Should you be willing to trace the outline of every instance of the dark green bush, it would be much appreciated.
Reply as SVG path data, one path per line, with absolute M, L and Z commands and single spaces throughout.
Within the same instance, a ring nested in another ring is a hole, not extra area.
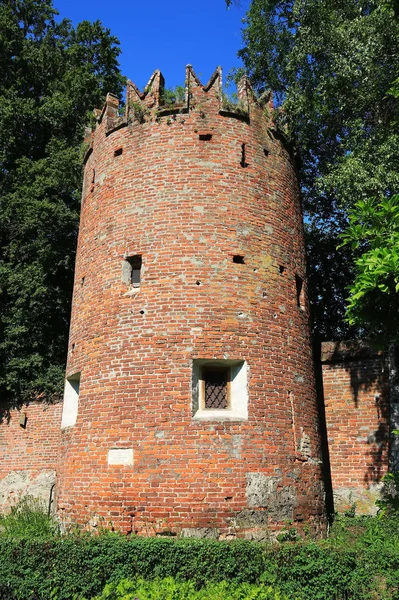
M 105 534 L 97 537 L 85 536 L 43 540 L 22 539 L 13 541 L 0 536 L 0 552 L 3 558 L 0 564 L 0 598 L 6 600 L 49 600 L 68 600 L 79 594 L 89 598 L 101 592 L 106 583 L 140 575 L 146 579 L 172 577 L 193 581 L 197 588 L 210 581 L 227 580 L 236 583 L 244 582 L 253 583 L 259 580 L 264 570 L 264 553 L 261 546 L 243 541 L 230 543 L 202 540 L 176 540 L 153 538 L 148 539 L 138 538 L 127 539 L 117 535 Z
M 399 519 L 395 517 L 383 518 L 355 518 L 337 519 L 328 540 L 317 542 L 286 542 L 272 547 L 244 541 L 220 542 L 209 540 L 150 538 L 126 538 L 116 534 L 70 536 L 26 537 L 13 538 L 0 534 L 0 600 L 80 600 L 102 594 L 106 584 L 118 584 L 125 579 L 136 581 L 138 576 L 148 581 L 173 577 L 176 582 L 191 581 L 196 591 L 211 583 L 226 581 L 234 587 L 243 584 L 263 585 L 263 589 L 279 590 L 291 600 L 295 598 L 307 600 L 399 600 Z M 226 592 L 222 599 L 229 600 Z

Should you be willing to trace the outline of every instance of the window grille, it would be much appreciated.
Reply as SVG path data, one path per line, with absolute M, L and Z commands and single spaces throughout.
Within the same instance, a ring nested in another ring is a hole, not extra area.
M 205 409 L 227 409 L 229 406 L 229 397 L 230 369 L 223 367 L 203 367 L 202 371 L 202 375 L 204 394 L 203 403 Z

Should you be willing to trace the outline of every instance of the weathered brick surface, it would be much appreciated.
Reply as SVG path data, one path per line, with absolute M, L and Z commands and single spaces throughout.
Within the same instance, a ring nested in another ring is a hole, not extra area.
M 220 110 L 219 72 L 205 89 L 188 68 L 190 98 L 188 111 L 167 115 L 152 109 L 158 78 L 147 95 L 141 95 L 130 85 L 130 99 L 154 110 L 138 122 L 131 109 L 126 120 L 118 117 L 111 97 L 95 131 L 86 165 L 74 292 L 67 375 L 82 372 L 77 425 L 63 431 L 58 483 L 58 509 L 62 519 L 94 525 L 101 521 L 126 532 L 153 535 L 168 531 L 190 535 L 242 535 L 261 538 L 288 521 L 313 523 L 317 528 L 324 523 L 324 503 L 317 412 L 309 336 L 307 300 L 303 308 L 298 308 L 295 275 L 305 279 L 304 243 L 297 179 L 293 162 L 267 114 L 271 107 L 256 104 L 245 84 L 241 87 L 244 104 L 249 97 L 249 119 Z M 247 421 L 195 421 L 192 417 L 192 360 L 197 358 L 238 359 L 248 361 L 249 417 Z M 142 254 L 142 280 L 139 292 L 131 294 L 121 279 L 123 257 Z M 108 449 L 133 448 L 134 466 L 107 465 Z M 232 263 L 234 254 L 244 255 L 246 264 Z M 241 166 L 243 143 L 247 167 Z
M 23 405 L 19 410 L 15 409 L 10 411 L 3 410 L 0 415 L 0 511 L 4 509 L 18 501 L 21 497 L 29 495 L 40 498 L 47 505 L 50 499 L 51 487 L 55 481 L 55 472 L 61 439 L 60 424 L 62 407 L 61 403 L 48 405 L 41 402 L 33 402 L 28 405 Z M 26 423 L 23 428 L 20 424 L 21 413 L 26 415 Z
M 335 508 L 340 511 L 348 509 L 354 504 L 358 513 L 372 513 L 376 511 L 375 501 L 380 495 L 382 477 L 388 469 L 389 417 L 388 369 L 385 353 L 359 343 L 339 343 L 327 342 L 322 345 L 323 381 L 328 440 Z

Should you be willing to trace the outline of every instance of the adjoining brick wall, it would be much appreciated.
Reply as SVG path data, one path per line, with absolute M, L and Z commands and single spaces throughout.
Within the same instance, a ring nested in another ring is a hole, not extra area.
M 68 359 L 67 375 L 80 378 L 77 423 L 63 430 L 57 496 L 60 519 L 94 526 L 101 523 L 145 535 L 243 536 L 263 539 L 290 521 L 323 529 L 325 518 L 318 417 L 310 342 L 302 216 L 294 160 L 272 121 L 272 103 L 256 101 L 246 79 L 239 85 L 239 97 L 248 114 L 222 107 L 220 69 L 204 87 L 189 66 L 187 70 L 187 98 L 183 107 L 159 107 L 162 76 L 156 72 L 143 93 L 128 82 L 127 114 L 120 118 L 117 100 L 109 95 L 104 110 L 100 112 L 86 160 Z M 246 365 L 248 388 L 247 406 L 227 418 L 195 418 L 193 414 L 193 364 L 205 360 L 223 360 Z M 141 288 L 130 289 L 126 282 L 127 257 L 142 256 Z
M 55 480 L 56 465 L 60 446 L 60 424 L 62 408 L 62 404 L 58 403 L 49 405 L 42 402 L 33 402 L 28 405 L 23 405 L 20 409 L 0 410 L 0 511 L 6 510 L 23 497 L 30 496 L 40 499 L 45 507 L 49 505 Z
M 377 508 L 374 502 L 379 498 L 382 486 L 381 479 L 388 470 L 389 454 L 389 375 L 386 353 L 359 342 L 327 342 L 322 344 L 322 363 L 325 411 L 335 510 L 342 511 L 349 509 L 355 503 L 357 513 L 364 514 L 376 513 Z

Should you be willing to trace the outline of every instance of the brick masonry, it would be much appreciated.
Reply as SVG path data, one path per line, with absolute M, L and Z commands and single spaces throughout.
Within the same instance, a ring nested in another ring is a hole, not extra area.
M 52 491 L 55 483 L 56 468 L 61 438 L 60 424 L 61 420 L 62 403 L 48 404 L 38 401 L 23 406 L 18 409 L 7 410 L 3 409 L 0 413 L 0 510 L 5 510 L 17 502 L 23 497 L 32 496 L 40 499 L 43 505 L 47 508 L 51 502 L 53 495 Z
M 337 511 L 345 511 L 355 505 L 357 514 L 373 514 L 377 509 L 375 502 L 379 497 L 382 489 L 382 477 L 388 471 L 389 457 L 389 379 L 388 358 L 386 353 L 363 343 L 337 343 L 327 342 L 322 344 L 322 363 L 325 407 L 334 504 Z
M 67 377 L 81 372 L 77 424 L 63 430 L 57 485 L 59 518 L 94 527 L 101 524 L 148 536 L 167 534 L 261 539 L 293 522 L 300 528 L 306 522 L 318 532 L 325 524 L 318 416 L 310 345 L 306 286 L 298 299 L 297 282 L 306 278 L 302 218 L 294 158 L 273 125 L 271 99 L 256 100 L 246 79 L 238 87 L 242 112 L 222 106 L 220 69 L 204 87 L 188 66 L 186 102 L 179 107 L 162 107 L 162 74 L 155 72 L 143 94 L 129 81 L 126 114 L 119 117 L 118 101 L 109 95 L 103 112 L 97 111 L 98 125 L 92 134 L 86 160 L 67 371 Z M 192 393 L 193 363 L 197 359 L 240 360 L 248 364 L 248 419 L 194 420 Z M 122 272 L 125 257 L 142 255 L 142 278 L 139 290 L 129 289 Z M 233 255 L 244 256 L 243 264 L 233 262 Z
M 317 533 L 324 529 L 324 494 L 320 456 L 320 433 L 309 339 L 306 281 L 301 294 L 297 286 L 298 278 L 305 280 L 303 232 L 296 169 L 290 152 L 274 127 L 271 98 L 255 99 L 245 78 L 239 87 L 240 111 L 222 105 L 220 69 L 204 87 L 188 66 L 186 103 L 172 107 L 162 106 L 162 74 L 155 72 L 143 94 L 129 81 L 126 115 L 120 117 L 117 99 L 109 95 L 103 111 L 97 111 L 98 127 L 89 132 L 67 369 L 67 377 L 81 373 L 77 424 L 60 430 L 62 405 L 33 402 L 13 411 L 2 410 L 0 428 L 0 509 L 5 509 L 24 495 L 38 496 L 46 507 L 51 501 L 57 471 L 58 514 L 63 522 L 95 527 L 101 524 L 141 535 L 176 534 L 186 536 L 265 539 L 292 521 L 299 527 L 308 522 Z M 324 343 L 322 349 L 325 408 L 335 509 L 345 510 L 355 503 L 357 512 L 374 512 L 383 474 L 388 470 L 389 426 L 399 428 L 398 358 L 361 344 Z M 248 416 L 202 420 L 193 418 L 192 367 L 200 359 L 246 361 L 248 368 Z M 126 275 L 126 256 L 142 255 L 141 286 L 133 290 Z M 391 466 L 399 463 L 399 451 L 391 439 Z M 243 256 L 243 262 L 233 262 L 233 255 Z

